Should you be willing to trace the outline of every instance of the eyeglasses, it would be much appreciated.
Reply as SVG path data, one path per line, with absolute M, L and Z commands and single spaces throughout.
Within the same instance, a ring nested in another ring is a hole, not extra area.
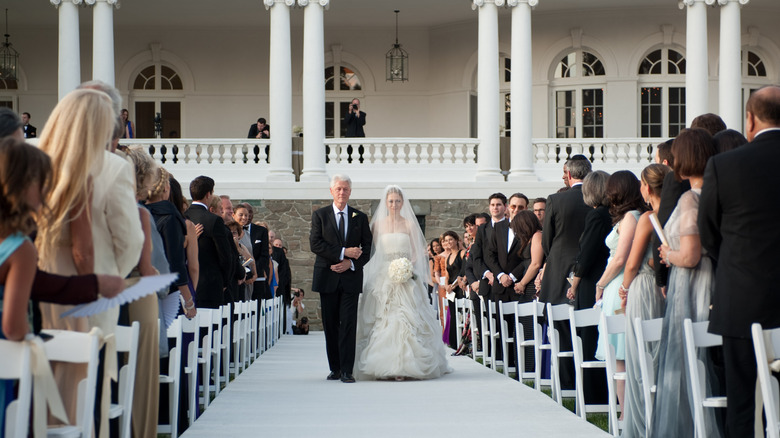
M 544 209 L 534 209 L 533 211 L 534 213 L 543 212 L 546 210 Z

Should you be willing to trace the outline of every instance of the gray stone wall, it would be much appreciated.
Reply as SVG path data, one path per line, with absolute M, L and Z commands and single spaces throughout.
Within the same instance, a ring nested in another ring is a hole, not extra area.
M 292 201 L 272 200 L 268 201 L 248 200 L 234 200 L 234 202 L 248 202 L 255 207 L 254 221 L 266 222 L 271 230 L 276 232 L 277 238 L 281 238 L 288 249 L 288 257 L 292 273 L 292 286 L 302 288 L 306 291 L 304 302 L 312 330 L 321 330 L 321 317 L 319 295 L 311 291 L 312 267 L 315 259 L 314 254 L 310 252 L 309 237 L 312 212 L 331 203 L 330 198 L 321 200 L 298 200 Z M 487 200 L 414 200 L 413 205 L 417 214 L 425 214 L 425 236 L 428 241 L 448 230 L 453 230 L 462 235 L 463 231 L 462 222 L 464 217 L 469 214 L 487 210 Z M 370 215 L 375 208 L 377 201 L 352 199 L 350 205 Z

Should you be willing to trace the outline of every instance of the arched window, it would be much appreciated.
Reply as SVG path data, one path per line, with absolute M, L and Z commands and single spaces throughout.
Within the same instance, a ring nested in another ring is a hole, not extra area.
M 175 69 L 169 66 L 158 62 L 142 68 L 135 77 L 132 88 L 132 100 L 134 104 L 134 111 L 131 115 L 136 127 L 136 131 L 134 135 L 138 138 L 154 138 L 159 134 L 161 138 L 182 138 L 182 110 L 181 103 L 183 87 L 182 79 Z M 155 121 L 157 113 L 160 115 L 159 124 Z
M 344 118 L 348 111 L 349 105 L 353 99 L 362 97 L 362 82 L 359 75 L 354 68 L 344 65 L 333 65 L 325 68 L 326 111 L 326 116 L 325 125 L 327 138 L 344 137 L 346 133 L 346 125 L 344 125 Z M 338 76 L 335 75 L 338 70 Z
M 604 90 L 606 70 L 599 56 L 588 50 L 576 50 L 566 53 L 556 64 L 552 74 L 552 102 L 551 107 L 555 113 L 553 119 L 555 124 L 552 129 L 556 138 L 599 138 L 604 137 L 604 125 L 603 121 L 604 107 Z
M 741 64 L 742 68 L 742 96 L 743 100 L 742 109 L 743 113 L 742 122 L 744 132 L 745 110 L 745 106 L 751 93 L 767 85 L 772 85 L 769 79 L 766 65 L 762 56 L 752 50 L 747 49 L 743 49 L 741 53 L 742 60 Z
M 680 52 L 671 48 L 653 49 L 644 57 L 639 66 L 638 71 L 640 87 L 640 137 L 675 137 L 685 126 L 685 77 L 686 63 L 684 55 Z

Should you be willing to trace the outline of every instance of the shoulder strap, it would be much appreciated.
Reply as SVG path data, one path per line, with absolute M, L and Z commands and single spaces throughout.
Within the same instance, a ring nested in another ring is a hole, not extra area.
M 7 237 L 0 244 L 0 264 L 3 264 L 21 245 L 27 238 L 23 235 L 19 233 L 16 233 Z

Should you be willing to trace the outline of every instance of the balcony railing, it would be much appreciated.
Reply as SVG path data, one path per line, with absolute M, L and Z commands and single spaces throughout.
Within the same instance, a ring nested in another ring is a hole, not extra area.
M 353 180 L 364 181 L 468 182 L 475 180 L 479 139 L 469 138 L 350 138 L 349 139 L 325 139 L 325 165 L 327 173 L 348 173 Z M 269 171 L 270 140 L 242 139 L 123 139 L 121 145 L 143 145 L 155 159 L 185 182 L 201 174 L 207 174 L 222 182 L 265 182 Z M 666 139 L 651 138 L 551 139 L 533 139 L 534 172 L 541 181 L 555 181 L 559 179 L 563 162 L 575 154 L 582 154 L 592 161 L 594 168 L 611 172 L 627 168 L 637 173 L 653 160 L 657 145 Z M 292 165 L 296 180 L 300 175 L 303 157 L 302 138 L 293 138 Z M 509 138 L 501 138 L 501 167 L 505 174 L 509 171 Z

